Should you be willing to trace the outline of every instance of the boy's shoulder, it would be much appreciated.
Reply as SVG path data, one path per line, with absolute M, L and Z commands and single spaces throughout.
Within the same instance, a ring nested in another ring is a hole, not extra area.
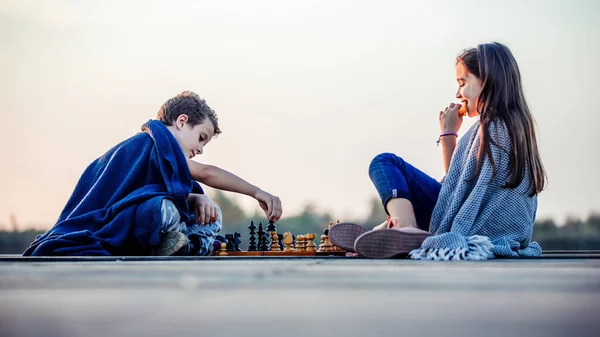
M 108 160 L 116 155 L 135 156 L 145 152 L 144 149 L 150 149 L 153 142 L 151 137 L 145 132 L 141 131 L 128 138 L 121 141 L 113 146 L 97 159 L 101 161 L 104 160 Z

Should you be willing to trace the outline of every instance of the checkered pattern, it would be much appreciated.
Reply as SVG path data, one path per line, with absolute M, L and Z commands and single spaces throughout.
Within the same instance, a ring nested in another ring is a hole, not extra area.
M 498 146 L 491 144 L 492 155 L 496 166 L 496 176 L 492 179 L 492 166 L 488 157 L 484 160 L 480 173 L 475 177 L 477 160 L 476 159 L 480 144 L 480 124 L 476 123 L 458 143 L 431 218 L 430 231 L 434 235 L 424 241 L 421 248 L 411 252 L 411 258 L 416 259 L 449 260 L 483 260 L 497 256 L 539 256 L 542 248 L 535 242 L 530 242 L 537 208 L 537 196 L 528 197 L 528 188 L 532 182 L 527 174 L 523 181 L 517 188 L 511 189 L 500 188 L 508 179 L 510 140 L 506 126 L 498 123 L 490 125 L 488 131 Z

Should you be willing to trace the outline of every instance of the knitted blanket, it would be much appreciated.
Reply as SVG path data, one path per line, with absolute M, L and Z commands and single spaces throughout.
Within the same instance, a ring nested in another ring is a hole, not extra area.
M 144 124 L 141 132 L 115 146 L 88 166 L 80 178 L 71 196 L 53 228 L 35 240 L 22 255 L 149 255 L 153 247 L 160 243 L 161 211 L 162 198 L 170 198 L 181 212 L 183 222 L 193 222 L 188 209 L 187 199 L 189 192 L 203 193 L 200 185 L 191 179 L 186 159 L 177 142 L 165 125 L 154 119 Z
M 412 259 L 451 260 L 483 260 L 495 257 L 539 256 L 542 248 L 535 242 L 531 242 L 532 231 L 537 209 L 537 196 L 528 197 L 530 178 L 527 173 L 518 188 L 511 189 L 501 188 L 508 180 L 510 140 L 506 126 L 502 123 L 491 123 L 488 130 L 491 137 L 499 146 L 491 145 L 492 154 L 496 167 L 496 176 L 492 179 L 492 166 L 489 158 L 484 159 L 479 175 L 475 177 L 478 151 L 480 144 L 480 123 L 475 123 L 458 143 L 431 217 L 430 232 L 435 235 L 425 239 L 420 249 L 413 250 L 410 254 Z

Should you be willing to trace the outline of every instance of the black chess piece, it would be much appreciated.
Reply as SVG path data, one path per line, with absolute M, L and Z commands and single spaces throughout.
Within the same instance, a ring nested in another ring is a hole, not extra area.
M 270 232 L 266 231 L 264 231 L 263 236 L 262 243 L 263 241 L 263 251 L 270 251 L 271 243 L 271 236 Z
M 292 237 L 293 241 L 292 245 L 295 250 L 296 247 L 296 242 L 297 244 L 296 236 L 292 234 Z
M 271 248 L 270 241 L 271 236 L 269 232 L 264 232 L 263 237 L 263 251 L 270 251 L 270 246 Z
M 233 243 L 234 239 L 233 234 L 226 234 L 225 237 L 227 241 L 226 247 L 226 251 L 234 251 L 234 248 Z
M 226 238 L 222 235 L 218 234 L 220 235 L 216 235 L 215 240 L 215 241 L 213 244 L 213 251 L 217 251 L 216 252 L 220 251 L 221 247 L 221 243 L 227 243 L 227 242 Z
M 269 220 L 269 223 L 267 227 L 267 232 L 276 232 L 277 230 L 277 228 L 273 221 Z
M 241 234 L 238 232 L 234 232 L 233 239 L 233 250 L 236 251 L 241 251 L 241 249 L 239 246 L 241 243 L 241 238 L 240 240 Z
M 266 230 L 267 234 L 267 241 L 266 239 L 267 245 L 266 243 L 267 249 L 265 250 L 271 250 L 272 244 L 272 238 L 273 238 L 272 234 L 276 233 L 277 229 L 277 228 L 273 221 L 269 220 L 268 223 Z
M 265 248 L 267 244 L 267 242 L 265 242 L 266 237 L 263 228 L 262 222 L 259 222 L 258 229 L 258 249 L 259 251 L 263 251 L 267 250 Z
M 278 232 L 277 236 L 278 235 L 279 242 L 278 243 L 281 250 L 282 252 L 284 249 L 285 245 L 283 243 L 283 234 L 279 234 Z
M 255 231 L 257 227 L 255 226 L 253 221 L 251 221 L 251 223 L 248 227 L 250 230 L 249 242 L 248 247 L 248 251 L 257 251 L 257 242 L 256 231 Z

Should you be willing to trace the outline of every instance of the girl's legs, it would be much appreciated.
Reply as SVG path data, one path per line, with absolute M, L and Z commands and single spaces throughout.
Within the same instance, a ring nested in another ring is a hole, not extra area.
M 389 216 L 393 227 L 416 227 L 428 231 L 432 212 L 437 200 L 442 184 L 426 174 L 407 163 L 402 158 L 390 153 L 384 153 L 375 157 L 372 161 L 369 168 L 369 175 L 379 194 L 384 208 Z
M 395 228 L 412 227 L 428 231 L 431 215 L 441 188 L 441 184 L 432 178 L 407 163 L 395 154 L 383 153 L 374 158 L 369 167 L 369 174 L 379 193 L 386 212 L 390 215 L 390 221 Z M 366 228 L 356 223 L 341 223 L 332 227 L 329 233 L 330 240 L 337 246 L 352 253 L 355 249 L 355 242 L 358 237 L 370 231 Z M 387 221 L 373 229 L 380 229 L 389 228 Z M 388 251 L 385 236 L 388 234 L 383 234 L 384 243 L 380 246 Z M 423 233 L 417 230 L 418 233 L 413 233 L 421 240 Z M 373 245 L 380 245 L 377 237 Z M 372 246 L 368 241 L 367 245 Z

